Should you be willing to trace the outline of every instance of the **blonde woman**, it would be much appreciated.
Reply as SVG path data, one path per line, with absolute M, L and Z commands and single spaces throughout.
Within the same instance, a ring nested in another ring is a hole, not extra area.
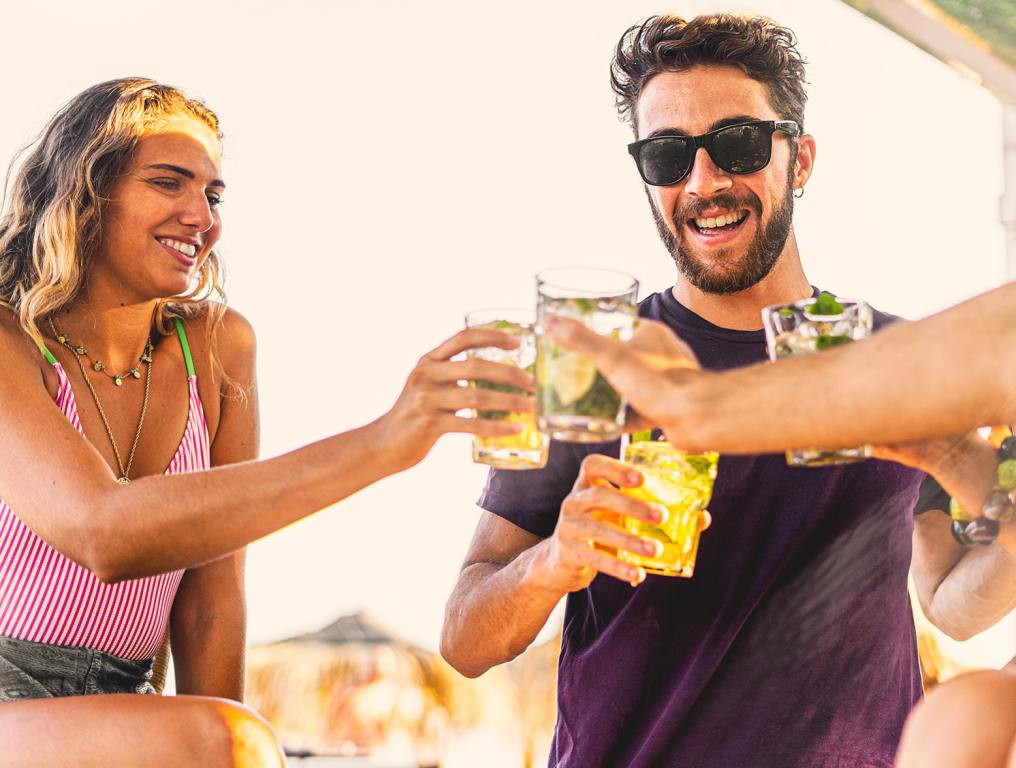
M 221 232 L 222 181 L 218 119 L 208 108 L 177 90 L 142 78 L 105 82 L 80 93 L 51 120 L 16 172 L 0 227 L 0 311 L 0 427 L 4 457 L 0 465 L 0 739 L 4 766 L 280 765 L 282 759 L 269 728 L 241 704 L 244 641 L 243 546 L 420 461 L 443 432 L 509 435 L 512 425 L 456 417 L 458 409 L 523 410 L 533 407 L 529 397 L 457 385 L 460 380 L 479 378 L 528 390 L 533 382 L 522 370 L 479 361 L 453 362 L 451 358 L 471 346 L 513 346 L 506 335 L 474 330 L 459 333 L 421 358 L 392 409 L 370 424 L 267 461 L 256 462 L 259 435 L 255 379 L 255 336 L 248 322 L 224 304 L 220 263 L 214 249 Z M 150 697 L 151 661 L 170 626 L 178 697 Z

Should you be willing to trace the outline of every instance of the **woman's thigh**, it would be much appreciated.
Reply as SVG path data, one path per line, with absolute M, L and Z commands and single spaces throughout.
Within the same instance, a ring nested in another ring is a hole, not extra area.
M 897 762 L 898 768 L 1016 768 L 1016 756 L 1013 752 L 1016 741 L 1016 673 L 1007 669 L 965 674 L 937 688 L 916 708 L 907 721 Z
M 258 715 L 243 705 L 221 699 L 188 696 L 170 697 L 119 694 L 98 696 L 85 696 L 0 703 L 0 749 L 4 768 L 39 768 L 59 765 L 68 768 L 107 768 L 113 765 L 124 768 L 160 768 L 169 765 L 233 768 L 278 768 L 285 763 L 271 727 Z

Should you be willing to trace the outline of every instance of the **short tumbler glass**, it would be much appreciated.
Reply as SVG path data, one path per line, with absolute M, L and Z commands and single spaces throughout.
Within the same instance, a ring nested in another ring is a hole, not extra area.
M 617 553 L 621 559 L 655 574 L 690 578 L 693 574 L 704 515 L 712 493 L 717 472 L 718 454 L 714 452 L 691 454 L 674 448 L 669 442 L 646 440 L 627 444 L 623 462 L 641 471 L 645 482 L 637 488 L 621 488 L 622 492 L 637 499 L 666 507 L 668 515 L 664 522 L 654 525 L 626 516 L 622 517 L 623 526 L 629 533 L 659 541 L 663 549 L 659 556 L 644 556 L 620 549 Z
M 770 306 L 761 310 L 770 360 L 775 361 L 783 358 L 811 354 L 870 336 L 873 328 L 872 308 L 865 302 L 824 295 L 820 299 L 810 298 L 787 304 Z M 816 467 L 862 461 L 871 457 L 871 446 L 835 450 L 812 448 L 786 451 L 787 463 L 792 466 Z

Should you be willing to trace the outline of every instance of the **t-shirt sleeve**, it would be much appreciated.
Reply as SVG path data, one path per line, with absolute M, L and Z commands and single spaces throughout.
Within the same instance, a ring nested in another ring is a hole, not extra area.
M 541 469 L 527 470 L 511 470 L 491 469 L 484 488 L 477 503 L 482 508 L 542 538 L 550 536 L 555 529 L 561 504 L 572 488 L 579 471 L 582 460 L 589 451 L 587 447 L 558 441 L 551 441 L 547 465 Z
M 933 510 L 948 512 L 950 504 L 950 496 L 942 487 L 932 475 L 926 475 L 920 486 L 918 495 L 913 514 L 918 515 Z

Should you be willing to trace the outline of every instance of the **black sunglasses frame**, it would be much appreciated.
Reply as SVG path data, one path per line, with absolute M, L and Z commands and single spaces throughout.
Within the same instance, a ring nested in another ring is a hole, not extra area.
M 787 120 L 774 121 L 756 120 L 728 125 L 698 136 L 688 136 L 673 134 L 659 135 L 627 144 L 628 151 L 634 160 L 638 171 L 644 182 L 651 186 L 673 186 L 685 179 L 693 168 L 698 149 L 704 147 L 715 165 L 728 173 L 743 175 L 759 172 L 771 162 L 772 148 L 772 135 L 776 132 L 782 132 L 793 138 L 801 136 L 801 129 L 797 121 Z M 724 131 L 745 126 L 754 126 L 768 129 L 768 154 L 764 163 L 751 171 L 733 171 L 723 166 L 713 154 L 713 142 L 716 135 Z M 651 143 L 676 139 L 682 139 L 691 146 L 688 165 L 674 179 L 663 182 L 653 182 L 646 178 L 640 158 L 642 148 Z

